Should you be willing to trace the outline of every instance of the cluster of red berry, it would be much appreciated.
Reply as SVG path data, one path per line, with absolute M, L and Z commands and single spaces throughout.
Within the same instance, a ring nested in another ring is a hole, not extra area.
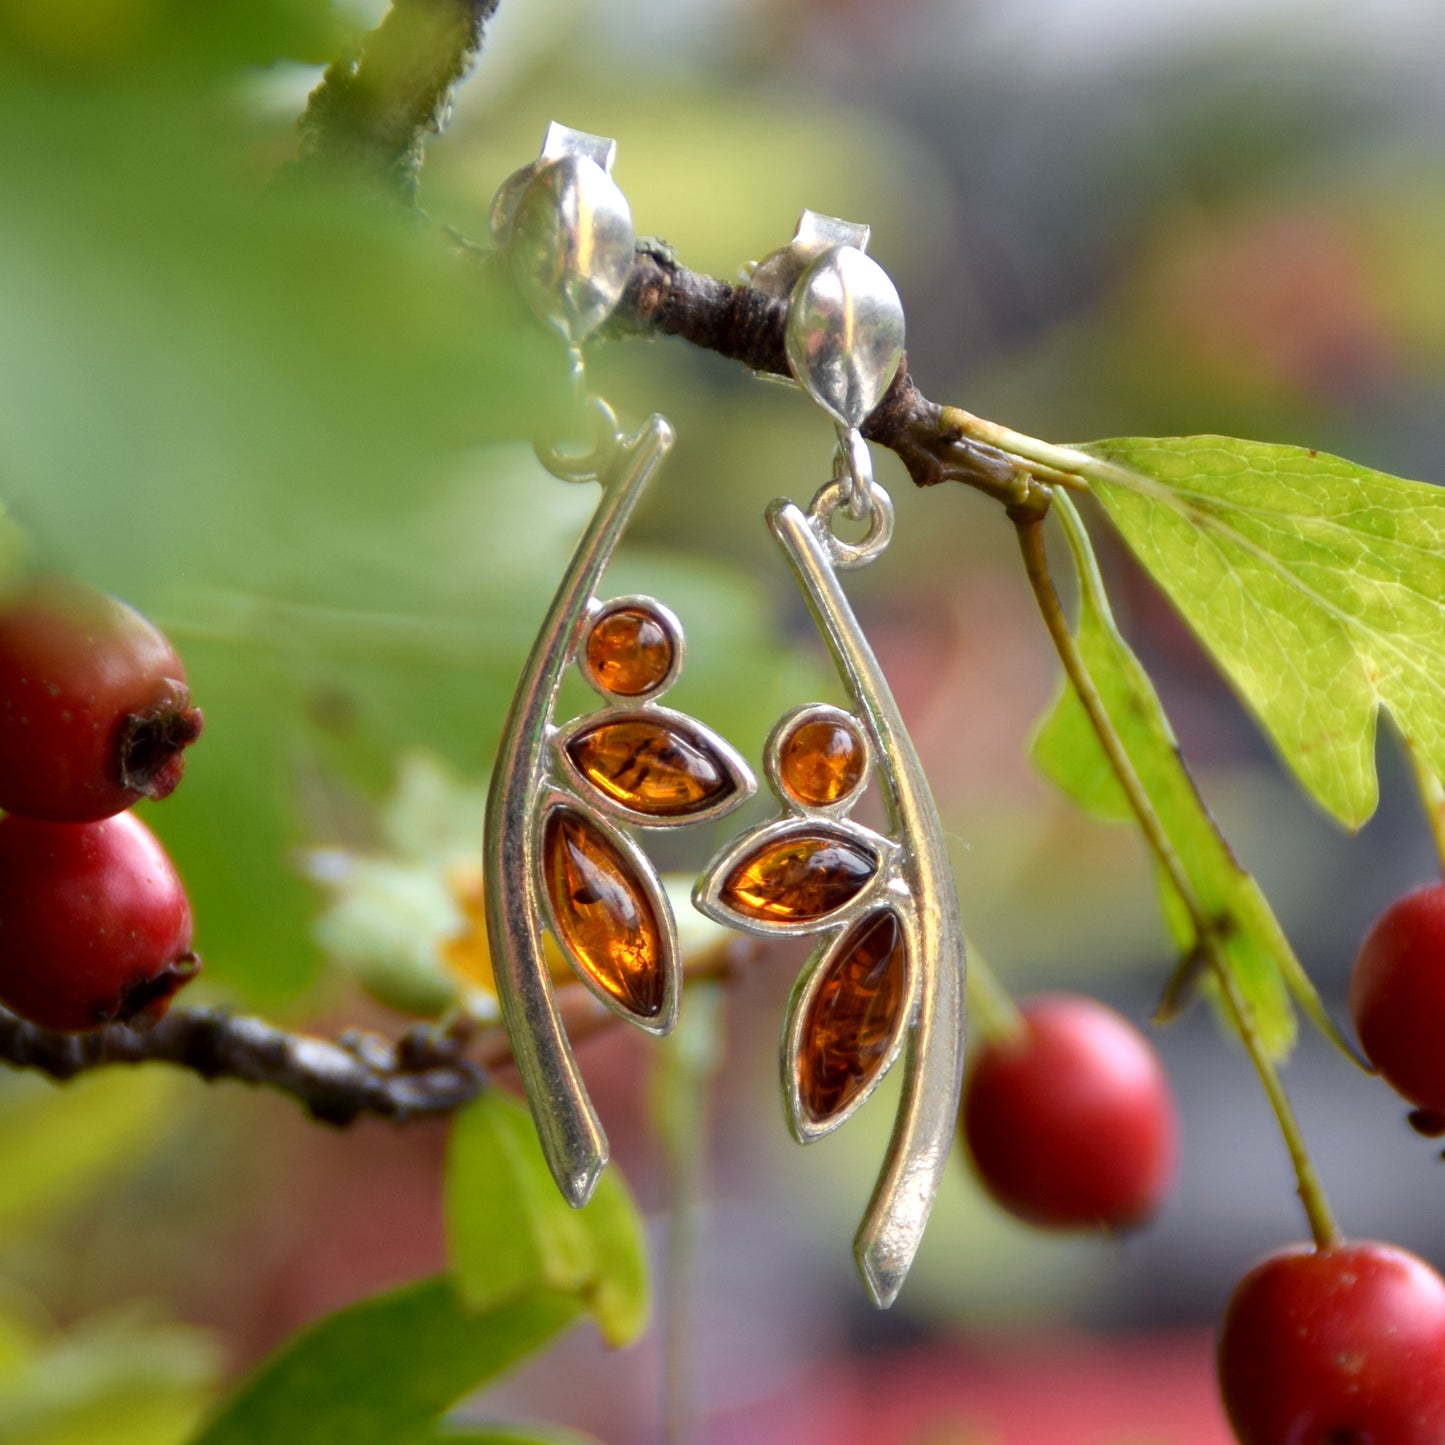
M 165 798 L 182 778 L 184 749 L 201 733 L 202 713 L 192 705 L 181 662 L 171 644 L 152 624 L 118 600 L 72 581 L 42 577 L 28 581 L 0 601 L 0 829 L 0 1004 L 44 1027 L 79 1032 L 114 1023 L 142 1025 L 160 1018 L 174 993 L 198 971 L 188 898 L 172 863 L 151 831 L 127 809 L 141 798 Z
M 1226 1310 L 1218 1348 L 1219 1383 L 1229 1419 L 1242 1445 L 1438 1445 L 1445 1440 L 1445 1280 L 1423 1261 L 1392 1244 L 1342 1241 L 1326 1248 L 1292 1245 L 1257 1264 L 1237 1286 Z M 1149 1042 L 1125 1019 L 1090 999 L 1059 995 L 1023 1001 L 1019 1029 L 980 1046 L 965 1090 L 962 1129 L 979 1178 L 997 1203 L 1028 1223 L 1055 1228 L 1096 1227 L 1123 1230 L 1145 1223 L 1159 1208 L 1172 1181 L 1177 1150 L 1177 1114 L 1164 1070 Z M 1411 1121 L 1424 1132 L 1445 1133 L 1445 885 L 1410 894 L 1393 905 L 1372 928 L 1355 968 L 1350 1002 L 1363 1048 L 1383 1076 L 1418 1108 Z

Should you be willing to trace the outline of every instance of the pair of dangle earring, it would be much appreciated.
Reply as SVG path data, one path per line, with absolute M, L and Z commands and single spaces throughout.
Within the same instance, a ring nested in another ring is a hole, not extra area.
M 838 573 L 873 561 L 890 540 L 892 505 L 875 480 L 859 427 L 887 390 L 902 359 L 903 313 L 887 276 L 864 253 L 868 230 L 806 213 L 792 244 L 758 267 L 752 285 L 790 299 L 786 350 L 796 380 L 836 420 L 840 443 L 835 474 L 804 511 L 780 499 L 766 518 L 838 666 L 852 708 L 813 704 L 789 712 L 769 736 L 764 766 L 784 816 L 748 831 L 707 866 L 693 895 L 704 914 L 752 934 L 821 936 L 792 994 L 783 1039 L 783 1088 L 790 1128 L 806 1144 L 848 1120 L 900 1055 L 907 1056 L 902 1099 L 882 1170 L 854 1246 L 861 1273 L 877 1304 L 891 1304 L 912 1262 L 947 1158 L 962 1084 L 963 941 L 941 827 L 920 765 L 883 675 L 844 595 Z M 657 415 L 628 437 L 597 398 L 586 403 L 597 437 L 586 456 L 551 448 L 540 456 L 557 477 L 601 481 L 604 493 L 571 561 L 519 683 L 493 775 L 484 846 L 488 927 L 502 1010 L 545 1154 L 562 1193 L 575 1205 L 586 1203 L 608 1151 L 560 1022 L 541 946 L 546 926 L 585 984 L 614 1011 L 646 1031 L 665 1035 L 677 1019 L 680 968 L 673 919 L 654 867 L 621 826 L 672 827 L 722 816 L 749 798 L 756 785 L 742 758 L 700 723 L 657 703 L 682 666 L 683 636 L 675 617 L 650 597 L 598 600 L 594 593 L 630 514 L 671 443 L 670 427 Z M 634 245 L 627 204 L 609 177 L 613 143 L 552 126 L 538 162 L 507 181 L 494 204 L 494 226 L 528 302 L 567 341 L 580 377 L 580 344 L 620 300 Z M 574 661 L 604 700 L 601 710 L 558 728 L 552 718 L 561 681 Z M 849 817 L 871 774 L 877 774 L 889 832 L 880 835 Z M 868 527 L 861 543 L 844 543 L 832 529 L 840 510 Z

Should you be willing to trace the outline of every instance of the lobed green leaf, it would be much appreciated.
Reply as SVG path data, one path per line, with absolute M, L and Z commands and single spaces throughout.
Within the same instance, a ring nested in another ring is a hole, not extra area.
M 1445 489 L 1381 473 L 1311 449 L 1213 436 L 1125 438 L 1094 442 L 1081 449 L 1097 460 L 1085 470 L 1092 489 L 1132 549 L 1213 655 L 1309 794 L 1350 830 L 1362 826 L 1376 807 L 1375 734 L 1379 708 L 1384 705 L 1433 773 L 1445 768 Z

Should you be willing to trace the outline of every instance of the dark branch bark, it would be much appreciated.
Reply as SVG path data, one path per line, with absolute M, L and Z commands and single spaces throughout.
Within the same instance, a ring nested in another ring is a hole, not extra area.
M 300 120 L 301 152 L 285 173 L 290 180 L 326 171 L 338 171 L 363 177 L 406 205 L 414 205 L 425 143 L 444 126 L 454 90 L 476 60 L 485 24 L 495 11 L 499 0 L 396 0 L 380 25 L 363 39 L 356 53 L 330 65 Z
M 671 335 L 769 374 L 788 376 L 784 339 L 788 302 L 691 271 L 664 246 L 654 241 L 639 242 L 625 295 L 606 326 L 610 336 Z M 1005 452 L 967 438 L 944 424 L 943 409 L 920 393 L 909 373 L 906 358 L 891 388 L 861 429 L 867 439 L 895 452 L 919 487 L 955 481 L 977 488 L 1007 505 L 1016 505 L 1030 492 L 1030 473 Z
M 172 1009 L 154 1027 L 140 1032 L 118 1024 L 83 1034 L 62 1033 L 32 1024 L 0 1007 L 0 1064 L 37 1071 L 62 1082 L 98 1068 L 159 1062 L 188 1070 L 209 1081 L 227 1078 L 270 1088 L 293 1097 L 318 1121 L 344 1127 L 369 1114 L 400 1124 L 449 1115 L 473 1100 L 487 1086 L 488 1070 L 513 1063 L 510 1040 L 500 1023 L 482 1028 L 463 1016 L 447 1026 L 417 1025 L 395 1042 L 372 1032 L 354 1031 L 335 1041 L 288 1031 L 259 1018 L 233 1015 L 222 1009 Z M 619 1025 L 619 1018 L 578 982 L 558 986 L 555 999 L 565 1032 L 574 1046 Z M 729 980 L 759 957 L 757 940 L 732 935 L 691 960 L 685 969 L 688 980 Z
M 151 1029 L 141 1032 L 117 1025 L 86 1034 L 60 1033 L 33 1025 L 0 1008 L 0 1063 L 37 1070 L 61 1082 L 106 1065 L 165 1062 L 191 1071 L 208 1080 L 228 1078 L 264 1085 L 295 1097 L 318 1121 L 345 1127 L 367 1113 L 401 1123 L 420 1118 L 448 1115 L 475 1097 L 485 1085 L 485 1070 L 464 1055 L 465 1036 L 416 1028 L 398 1043 L 367 1033 L 348 1034 L 339 1042 L 289 1032 L 258 1018 L 233 1015 L 219 1009 L 173 1009 Z

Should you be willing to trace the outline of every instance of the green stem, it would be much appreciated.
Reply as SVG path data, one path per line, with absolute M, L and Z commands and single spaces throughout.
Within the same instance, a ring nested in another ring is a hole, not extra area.
M 1275 964 L 1299 1006 L 1320 1032 L 1356 1065 L 1369 1074 L 1375 1071 L 1344 1035 L 1328 1011 L 1312 981 L 1281 932 L 1272 952 Z M 1112 614 L 1099 567 L 1083 522 L 1068 496 L 1055 493 L 1052 499 L 1052 508 L 1062 525 L 1073 556 L 1080 592 L 1095 612 L 1112 626 Z M 1192 981 L 1209 962 L 1208 951 L 1200 947 L 1197 960 L 1186 956 L 1166 987 L 1160 1006 L 1163 1019 L 1190 994 Z M 1223 853 L 1232 857 L 1232 851 L 1200 798 L 1200 816 L 1213 832 Z M 1214 935 L 1227 938 L 1238 924 L 1230 913 L 1213 916 Z
M 1015 521 L 1024 564 L 1043 619 L 1064 668 L 1148 844 L 1187 909 L 1200 947 L 1204 950 L 1224 1000 L 1269 1099 L 1296 1173 L 1298 1192 L 1318 1248 L 1328 1248 L 1341 1237 L 1280 1076 L 1261 1039 L 1252 1011 L 1239 989 L 1222 951 L 1217 929 L 1200 904 L 1181 861 L 1116 730 L 1069 627 L 1050 572 L 1044 544 L 1042 516 Z
M 1412 741 L 1401 732 L 1400 737 L 1413 774 L 1423 809 L 1434 840 L 1443 871 L 1445 871 L 1445 787 L 1438 776 L 1426 765 Z
M 1020 1037 L 1028 1026 L 1015 1001 L 972 940 L 966 940 L 967 971 L 967 999 L 969 1011 L 984 1038 L 993 1043 L 1006 1043 Z
M 1213 956 L 1210 961 L 1214 976 L 1260 1079 L 1275 1115 L 1296 1175 L 1298 1194 L 1305 1211 L 1317 1248 L 1324 1250 L 1339 1244 L 1342 1238 L 1279 1073 L 1260 1039 L 1249 1004 L 1230 970 L 1219 957 Z
M 1071 479 L 1084 477 L 1101 466 L 1098 459 L 1077 449 L 1055 445 L 979 417 L 959 407 L 946 406 L 941 408 L 940 424 L 951 431 L 956 431 L 971 440 L 998 449 L 1035 466 Z M 1036 470 L 1035 474 L 1045 481 L 1052 479 Z

